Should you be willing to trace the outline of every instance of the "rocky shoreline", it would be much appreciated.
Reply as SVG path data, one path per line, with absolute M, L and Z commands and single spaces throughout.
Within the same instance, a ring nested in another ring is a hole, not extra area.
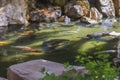
M 82 22 L 87 22 L 92 24 L 94 23 L 98 23 L 102 18 L 107 17 L 111 17 L 120 16 L 120 0 L 86 0 L 66 0 L 62 2 L 59 0 L 56 1 L 52 0 L 51 0 L 49 4 L 47 4 L 47 0 L 45 2 L 41 0 L 42 1 L 33 1 L 33 2 L 30 0 L 31 1 L 23 0 L 20 1 L 16 0 L 9 1 L 5 0 L 1 0 L 2 6 L 1 4 L 0 13 L 0 26 L 8 26 L 10 24 L 25 24 L 23 25 L 27 26 L 29 21 L 29 23 L 33 22 L 38 23 L 43 22 L 60 21 L 64 21 L 65 16 L 67 16 L 71 18 L 72 20 L 77 19 L 79 19 L 81 23 Z M 43 5 L 46 4 L 46 6 Z M 30 3 L 31 2 L 33 3 Z

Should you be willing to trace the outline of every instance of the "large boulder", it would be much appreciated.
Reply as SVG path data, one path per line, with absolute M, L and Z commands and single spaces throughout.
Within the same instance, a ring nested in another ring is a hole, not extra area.
M 90 6 L 88 0 L 81 0 L 77 1 L 72 1 L 67 4 L 66 4 L 65 8 L 65 12 L 64 13 L 71 18 L 80 18 L 82 16 L 87 16 L 88 15 Z
M 120 0 L 113 0 L 115 9 L 115 12 L 117 16 L 120 16 Z
M 17 1 L 19 0 L 14 0 L 10 1 L 7 5 L 1 7 L 0 10 L 0 26 L 7 26 L 9 24 L 27 24 L 26 16 L 26 12 L 25 5 L 27 3 L 23 0 Z
M 101 5 L 97 7 L 102 10 L 100 11 L 104 14 L 106 15 L 104 16 L 115 16 L 115 11 L 114 4 L 112 0 L 99 0 L 99 4 L 97 5 Z
M 91 19 L 98 20 L 102 19 L 103 15 L 94 7 L 93 6 L 90 10 L 89 17 Z
M 82 17 L 81 16 L 80 21 L 83 22 L 91 24 L 96 24 L 100 23 L 102 18 L 103 18 L 103 16 L 95 7 L 91 7 L 90 12 L 88 17 Z
M 1 8 L 0 9 L 0 26 L 7 26 L 9 22 L 8 19 L 7 15 L 8 16 L 9 14 L 11 16 L 9 13 L 9 12 L 11 9 L 12 6 L 10 4 L 5 6 Z M 10 10 L 9 9 L 10 7 Z
M 67 71 L 66 67 L 65 69 L 64 66 L 62 64 L 58 63 L 45 60 L 32 60 L 34 61 L 29 61 L 27 62 L 14 65 L 10 66 L 8 69 L 7 76 L 8 74 L 8 80 L 39 80 L 39 79 L 44 77 L 46 75 L 39 71 L 44 68 L 45 68 L 46 72 L 50 74 L 53 73 L 58 76 L 61 76 L 63 72 L 63 71 Z M 76 66 L 73 67 L 79 72 L 79 71 L 83 71 L 81 72 L 86 73 L 86 71 L 84 67 Z
M 25 0 L 19 0 L 21 1 L 17 0 L 12 0 L 11 3 L 11 4 L 13 8 L 14 9 L 10 12 L 12 13 L 7 13 L 12 15 L 12 17 L 9 16 L 9 18 L 11 18 L 9 23 L 14 24 L 26 24 L 27 20 L 26 19 L 26 4 Z

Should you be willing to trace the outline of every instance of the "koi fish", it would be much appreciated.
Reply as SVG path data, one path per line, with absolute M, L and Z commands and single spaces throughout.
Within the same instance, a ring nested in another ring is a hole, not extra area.
M 0 46 L 7 45 L 9 43 L 5 41 L 0 41 Z
M 24 46 L 12 46 L 13 48 L 17 48 L 23 50 L 21 51 L 33 52 L 38 52 L 39 53 L 44 51 L 38 49 L 34 49 L 30 47 Z

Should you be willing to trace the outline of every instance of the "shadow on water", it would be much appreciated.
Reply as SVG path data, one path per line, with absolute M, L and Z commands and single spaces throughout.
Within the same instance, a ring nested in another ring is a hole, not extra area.
M 75 25 L 85 27 L 90 24 L 86 23 L 82 23 L 78 22 L 76 23 L 75 24 Z
M 68 62 L 71 64 L 75 64 L 74 60 L 75 62 L 75 57 L 78 53 L 78 51 L 77 51 L 80 47 L 80 46 L 86 42 L 88 40 L 83 39 L 76 41 L 62 40 L 64 41 L 61 48 L 55 49 L 53 50 L 53 47 L 52 50 L 52 51 L 46 51 L 45 54 L 49 56 L 54 57 L 49 59 L 49 60 L 59 62 L 61 63 Z M 59 45 L 55 46 L 54 48 L 59 47 Z M 42 47 L 44 45 L 43 43 Z M 56 40 L 51 40 L 54 41 Z
M 60 27 L 69 28 L 69 27 L 73 27 L 75 25 L 69 24 L 60 24 Z
M 101 25 L 101 23 L 95 24 L 86 23 L 76 22 L 75 25 L 86 28 L 92 28 L 96 26 L 97 25 Z

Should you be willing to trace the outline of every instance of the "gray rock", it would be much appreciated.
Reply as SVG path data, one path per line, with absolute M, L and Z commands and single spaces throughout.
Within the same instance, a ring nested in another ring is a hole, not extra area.
M 8 68 L 8 73 L 7 71 L 8 76 L 8 80 L 37 80 L 44 77 L 45 75 L 39 71 L 43 68 L 45 68 L 48 73 L 53 73 L 58 76 L 62 75 L 63 71 L 67 71 L 68 70 L 64 68 L 62 64 L 58 63 L 45 60 L 32 60 L 34 61 L 30 61 L 14 65 L 13 65 Z M 81 71 L 85 72 L 85 68 L 83 67 L 78 66 L 74 66 L 77 71 Z
M 25 4 L 26 4 L 24 0 L 19 1 L 17 0 L 12 0 L 12 2 L 11 0 L 9 4 L 8 2 L 8 4 L 1 7 L 0 10 L 0 26 L 7 26 L 9 24 L 23 24 L 27 25 L 26 15 Z
M 0 9 L 0 26 L 7 26 L 8 24 L 8 19 L 6 13 L 8 11 L 6 11 L 8 8 L 9 7 L 12 5 L 7 5 L 1 8 Z
M 100 7 L 102 12 L 108 16 L 115 16 L 115 11 L 114 4 L 112 0 L 99 0 L 101 6 Z

